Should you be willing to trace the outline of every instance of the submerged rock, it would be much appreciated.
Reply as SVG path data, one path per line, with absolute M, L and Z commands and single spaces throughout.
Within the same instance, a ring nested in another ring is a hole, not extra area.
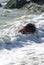
M 32 34 L 36 32 L 36 28 L 34 24 L 30 23 L 28 24 L 22 29 L 18 31 L 21 32 L 23 34 Z
M 18 9 L 24 6 L 25 4 L 30 2 L 30 0 L 10 0 L 5 6 L 4 8 L 10 8 L 11 9 L 18 8 Z

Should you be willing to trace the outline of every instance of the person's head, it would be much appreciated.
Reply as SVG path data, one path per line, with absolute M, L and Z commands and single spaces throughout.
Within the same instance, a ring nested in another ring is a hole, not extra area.
M 30 23 L 25 26 L 27 33 L 34 33 L 36 30 L 36 28 L 34 24 Z
M 21 32 L 23 34 L 31 34 L 35 33 L 36 29 L 35 25 L 31 23 L 27 24 L 26 26 L 23 26 L 25 27 L 18 32 Z

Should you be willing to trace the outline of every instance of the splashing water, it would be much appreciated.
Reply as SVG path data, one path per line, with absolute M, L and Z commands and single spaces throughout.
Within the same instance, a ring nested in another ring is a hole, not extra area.
M 4 12 L 2 8 L 0 11 L 1 12 L 0 17 L 0 65 L 44 65 L 44 51 L 43 53 L 44 49 L 44 13 L 42 13 L 38 15 L 34 14 L 29 14 L 28 16 L 27 12 L 29 11 L 25 10 L 19 10 L 21 11 L 17 10 L 4 10 Z M 30 23 L 30 22 L 34 24 L 35 24 L 35 25 L 37 29 L 36 33 L 32 35 L 33 34 L 23 35 L 20 33 L 18 33 L 19 30 L 28 23 Z

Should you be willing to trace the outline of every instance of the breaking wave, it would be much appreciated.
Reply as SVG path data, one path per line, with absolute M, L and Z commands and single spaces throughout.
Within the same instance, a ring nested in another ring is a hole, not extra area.
M 37 14 L 32 14 L 28 15 L 27 12 L 29 11 L 25 10 L 26 11 L 22 10 L 18 11 L 19 10 L 12 10 L 14 11 L 10 10 L 4 10 L 2 14 L 1 12 L 0 19 L 0 46 L 3 46 L 0 48 L 4 48 L 2 47 L 10 49 L 11 46 L 12 48 L 12 44 L 14 46 L 18 46 L 19 48 L 19 44 L 22 48 L 22 46 L 26 45 L 27 42 L 31 42 L 27 44 L 34 43 L 44 43 L 44 13 L 37 15 L 39 14 L 35 15 Z M 23 28 L 21 27 L 24 26 L 28 23 L 30 23 L 30 22 L 35 24 L 35 25 L 37 29 L 36 33 L 34 35 L 30 34 L 26 35 L 23 35 L 20 33 L 17 32 L 21 29 L 19 28 Z M 23 14 L 20 13 L 21 11 L 22 13 Z M 15 13 L 14 14 L 14 12 L 15 12 Z M 8 46 L 7 47 L 7 45 L 8 45 Z M 14 47 L 13 46 L 13 48 L 14 48 Z

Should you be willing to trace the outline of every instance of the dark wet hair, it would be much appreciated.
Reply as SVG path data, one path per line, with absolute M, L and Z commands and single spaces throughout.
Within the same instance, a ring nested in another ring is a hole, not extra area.
M 25 27 L 24 25 L 24 29 L 23 27 L 19 32 L 21 32 L 23 34 L 32 34 L 36 32 L 36 28 L 34 24 L 30 23 L 28 23 Z
M 26 31 L 30 33 L 34 33 L 36 30 L 36 28 L 34 24 L 30 23 L 25 26 Z

